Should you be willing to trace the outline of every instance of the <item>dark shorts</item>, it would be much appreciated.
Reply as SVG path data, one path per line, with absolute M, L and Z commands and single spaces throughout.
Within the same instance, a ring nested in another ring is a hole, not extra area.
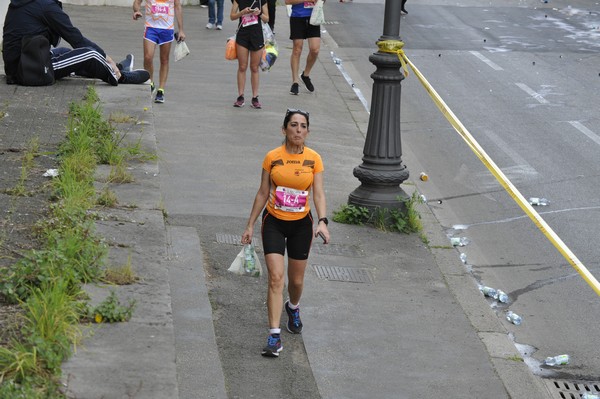
M 320 26 L 314 26 L 309 23 L 311 17 L 290 17 L 290 40 L 301 39 L 305 39 L 315 37 L 321 37 Z
M 262 239 L 264 254 L 275 253 L 284 255 L 287 247 L 288 257 L 292 259 L 301 260 L 307 259 L 309 254 L 313 236 L 313 221 L 310 213 L 302 219 L 294 221 L 285 221 L 278 219 L 270 214 L 266 210 L 263 212 L 262 229 Z
M 264 48 L 264 38 L 262 30 L 259 25 L 259 30 L 255 29 L 240 29 L 236 36 L 236 44 L 237 44 L 251 51 L 258 51 Z

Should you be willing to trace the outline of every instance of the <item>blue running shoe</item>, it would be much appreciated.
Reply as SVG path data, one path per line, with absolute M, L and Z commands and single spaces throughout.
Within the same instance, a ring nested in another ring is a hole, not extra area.
M 165 100 L 164 95 L 164 90 L 162 89 L 158 89 L 156 93 L 155 99 L 154 102 L 157 103 L 164 103 Z
M 279 352 L 283 349 L 281 341 L 280 334 L 270 334 L 267 341 L 267 345 L 262 351 L 262 356 L 269 357 L 279 357 Z
M 290 333 L 299 334 L 302 332 L 303 326 L 300 316 L 300 312 L 299 307 L 294 310 L 289 307 L 289 301 L 290 300 L 286 301 L 284 306 L 289 319 L 288 318 L 287 329 Z

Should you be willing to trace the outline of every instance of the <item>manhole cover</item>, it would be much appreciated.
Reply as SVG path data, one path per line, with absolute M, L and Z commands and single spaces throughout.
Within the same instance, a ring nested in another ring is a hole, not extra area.
M 323 280 L 362 283 L 373 283 L 373 279 L 369 270 L 357 268 L 351 268 L 334 266 L 312 265 L 314 270 L 319 278 Z
M 581 399 L 584 393 L 600 395 L 600 382 L 578 381 L 552 380 L 545 379 L 544 381 L 552 394 L 551 398 L 570 399 Z
M 365 256 L 362 250 L 355 246 L 351 246 L 338 244 L 324 244 L 320 242 L 313 242 L 312 250 L 316 253 L 323 255 L 330 255 L 356 257 L 363 257 Z

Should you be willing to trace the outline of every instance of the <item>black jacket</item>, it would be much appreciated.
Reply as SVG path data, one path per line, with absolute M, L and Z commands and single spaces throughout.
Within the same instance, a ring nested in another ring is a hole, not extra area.
M 93 48 L 106 57 L 105 51 L 96 44 L 83 36 L 79 29 L 73 26 L 69 17 L 62 9 L 62 4 L 57 0 L 11 0 L 4 24 L 2 49 L 7 83 L 14 83 L 21 52 L 21 42 L 24 37 L 43 35 L 47 38 L 52 46 L 56 47 L 62 38 L 74 48 L 89 47 Z

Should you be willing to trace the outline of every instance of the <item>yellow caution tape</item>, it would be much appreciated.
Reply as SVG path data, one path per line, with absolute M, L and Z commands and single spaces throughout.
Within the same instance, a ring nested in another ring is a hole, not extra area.
M 409 72 L 407 68 L 405 59 L 407 59 L 405 54 L 403 50 L 404 42 L 397 40 L 383 40 L 376 43 L 380 52 L 389 53 L 393 53 L 397 54 L 403 68 L 405 77 L 408 77 Z
M 560 238 L 542 218 L 504 174 L 487 154 L 465 127 L 448 107 L 443 100 L 416 67 L 408 58 L 402 50 L 384 42 L 386 46 L 391 46 L 395 51 L 381 50 L 382 46 L 380 46 L 380 51 L 389 52 L 396 52 L 404 63 L 410 66 L 429 94 L 438 108 L 471 149 L 505 189 L 508 193 L 523 210 L 540 230 L 571 265 L 596 292 L 600 297 L 600 283 L 580 261 Z

